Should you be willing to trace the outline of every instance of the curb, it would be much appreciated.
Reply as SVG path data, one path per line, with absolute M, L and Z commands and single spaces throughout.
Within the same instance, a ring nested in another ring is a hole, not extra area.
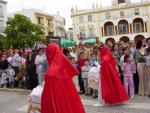
M 19 89 L 14 89 L 4 88 L 0 88 L 0 91 L 12 92 L 19 93 L 31 93 L 31 90 Z

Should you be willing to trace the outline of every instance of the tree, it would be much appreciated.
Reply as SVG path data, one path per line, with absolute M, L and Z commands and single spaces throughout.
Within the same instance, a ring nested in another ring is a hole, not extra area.
M 7 42 L 10 48 L 11 47 L 21 49 L 27 47 L 32 47 L 37 39 L 39 39 L 39 37 L 44 37 L 44 33 L 39 25 L 35 24 L 33 24 L 30 20 L 30 19 L 25 16 L 20 14 L 16 14 L 13 18 L 8 19 L 7 24 L 7 28 L 6 26 L 5 32 L 7 36 Z

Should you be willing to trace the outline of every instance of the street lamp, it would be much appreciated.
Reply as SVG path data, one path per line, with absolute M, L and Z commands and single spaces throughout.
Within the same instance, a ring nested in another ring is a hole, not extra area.
M 77 35 L 78 39 L 81 41 L 85 40 L 86 39 L 85 34 L 79 33 L 81 34 Z

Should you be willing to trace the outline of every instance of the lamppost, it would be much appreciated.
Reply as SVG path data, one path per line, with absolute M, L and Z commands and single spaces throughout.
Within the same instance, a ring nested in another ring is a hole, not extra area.
M 84 41 L 86 39 L 85 34 L 80 33 L 78 36 L 77 34 L 77 36 L 80 41 Z

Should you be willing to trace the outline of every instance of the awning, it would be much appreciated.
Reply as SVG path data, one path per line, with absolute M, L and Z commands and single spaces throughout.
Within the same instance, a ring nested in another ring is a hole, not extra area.
M 92 45 L 96 44 L 96 39 L 92 38 L 88 38 L 90 39 L 86 39 L 85 42 L 87 44 Z
M 63 47 L 67 47 L 76 46 L 76 42 L 74 41 L 69 40 L 61 38 L 61 46 Z

